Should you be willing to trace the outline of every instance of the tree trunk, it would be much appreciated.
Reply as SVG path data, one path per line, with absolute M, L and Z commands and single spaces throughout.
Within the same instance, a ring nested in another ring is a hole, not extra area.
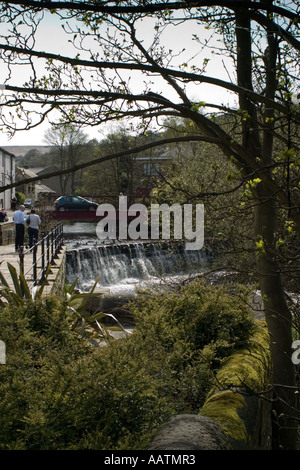
M 273 367 L 274 398 L 273 441 L 274 449 L 282 448 L 286 450 L 296 448 L 296 424 L 293 420 L 295 401 L 295 389 L 291 388 L 295 386 L 295 370 L 291 359 L 292 353 L 292 317 L 285 299 L 285 295 L 281 280 L 281 274 L 275 258 L 276 254 L 275 240 L 277 213 L 274 195 L 262 194 L 266 189 L 260 187 L 260 199 L 256 205 L 255 231 L 258 239 L 263 240 L 263 249 L 257 256 L 257 264 L 260 287 L 263 299 L 265 316 L 270 336 Z
M 274 401 L 274 409 L 275 417 L 273 431 L 273 448 L 296 449 L 296 442 L 297 430 L 292 418 L 294 402 L 295 370 L 291 359 L 292 353 L 292 318 L 285 299 L 280 270 L 276 260 L 277 206 L 276 196 L 271 191 L 261 177 L 261 181 L 254 190 L 253 194 L 256 200 L 255 219 L 255 233 L 257 241 L 262 242 L 262 247 L 257 256 L 257 267 L 260 287 L 264 305 L 265 316 L 270 336 L 273 366 Z M 254 159 L 259 158 L 262 162 L 262 172 L 266 173 L 266 169 L 273 160 L 273 131 L 274 113 L 273 109 L 266 109 L 263 116 L 264 130 L 261 136 L 257 125 L 258 121 L 257 111 L 254 105 L 241 95 L 240 100 L 240 108 L 246 117 L 243 121 L 243 144 L 252 154 Z M 247 10 L 240 8 L 236 13 L 237 63 L 238 84 L 252 91 L 252 68 L 250 22 Z M 268 32 L 268 46 L 265 53 L 266 96 L 273 99 L 276 91 L 276 63 L 277 45 L 273 32 Z M 244 172 L 247 176 L 247 168 Z M 259 177 L 259 173 L 255 177 Z

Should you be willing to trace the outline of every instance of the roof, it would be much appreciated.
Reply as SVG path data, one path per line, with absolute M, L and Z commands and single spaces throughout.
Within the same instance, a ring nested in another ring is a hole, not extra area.
M 27 176 L 30 177 L 36 177 L 38 176 L 35 172 L 30 169 L 25 168 L 17 166 L 16 169 L 16 173 L 22 173 L 22 174 Z
M 38 182 L 37 181 L 35 185 L 36 193 L 54 193 L 56 192 L 44 184 Z M 16 168 L 17 171 L 16 172 L 20 174 L 21 172 L 24 176 L 25 175 L 30 178 L 37 177 L 38 175 L 32 170 L 34 169 L 30 169 L 19 167 Z
M 12 153 L 8 151 L 4 148 L 2 147 L 0 147 L 0 151 L 1 151 L 14 158 L 15 158 L 15 155 Z
M 35 186 L 36 190 L 36 193 L 51 193 L 56 194 L 56 192 L 47 186 L 43 184 L 36 184 Z

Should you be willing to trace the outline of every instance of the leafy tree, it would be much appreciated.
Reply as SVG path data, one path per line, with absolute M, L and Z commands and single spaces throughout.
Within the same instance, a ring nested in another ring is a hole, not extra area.
M 101 165 L 96 165 L 88 169 L 84 172 L 83 183 L 83 191 L 86 192 L 89 187 L 93 186 L 95 193 L 102 196 L 107 195 L 112 196 L 114 202 L 116 202 L 120 192 L 130 197 L 133 193 L 133 172 L 134 156 L 128 155 L 113 159 Z M 103 156 L 112 151 L 119 152 L 130 149 L 130 137 L 124 129 L 120 129 L 119 132 L 107 135 L 99 144 L 94 156 L 96 158 Z
M 55 126 L 46 131 L 44 139 L 46 143 L 47 143 L 53 147 L 52 155 L 53 163 L 58 165 L 58 167 L 62 170 L 78 163 L 79 161 L 84 160 L 88 148 L 87 144 L 88 140 L 86 135 L 79 129 L 71 125 L 65 125 Z M 67 194 L 67 188 L 69 181 L 71 186 L 71 192 L 75 194 L 75 183 L 76 173 L 72 171 L 72 173 L 60 175 L 60 185 L 62 194 Z
M 30 169 L 30 167 L 34 167 L 43 166 L 45 161 L 45 157 L 36 149 L 31 149 L 23 156 L 19 157 L 19 166 L 23 166 L 27 165 Z
M 275 384 L 283 386 L 278 393 L 275 407 L 279 422 L 278 433 L 274 434 L 276 444 L 288 448 L 295 448 L 295 422 L 289 420 L 287 412 L 294 404 L 295 371 L 291 359 L 292 349 L 291 312 L 287 304 L 277 255 L 281 227 L 278 223 L 282 218 L 294 232 L 299 234 L 300 221 L 299 202 L 299 162 L 297 156 L 299 141 L 296 133 L 300 118 L 297 100 L 299 69 L 299 3 L 293 0 L 284 6 L 274 0 L 257 2 L 227 0 L 215 3 L 200 1 L 176 1 L 82 2 L 74 3 L 27 0 L 25 6 L 17 0 L 1 2 L 0 19 L 4 27 L 1 45 L 3 66 L 7 71 L 4 81 L 5 89 L 1 99 L 3 126 L 12 133 L 17 127 L 30 128 L 59 113 L 59 122 L 93 126 L 127 118 L 136 131 L 144 129 L 151 123 L 159 125 L 162 116 L 178 116 L 190 120 L 198 130 L 196 135 L 181 140 L 202 140 L 218 147 L 224 157 L 233 162 L 242 179 L 247 182 L 247 189 L 255 208 L 253 223 L 258 254 L 256 262 L 266 318 L 271 338 Z M 68 46 L 74 46 L 74 53 L 63 55 L 59 52 L 49 48 L 45 53 L 35 45 L 44 22 L 54 17 L 63 24 Z M 168 44 L 167 32 L 170 28 L 179 37 L 181 28 L 187 25 L 198 50 L 194 57 L 180 56 L 178 50 L 173 50 L 173 40 Z M 232 93 L 236 101 L 231 105 L 216 99 L 207 104 L 202 88 L 203 83 Z M 225 112 L 236 119 L 238 133 L 215 119 L 215 112 Z M 221 57 L 218 73 L 210 73 L 210 48 Z M 28 74 L 28 78 L 19 84 L 17 72 L 21 66 Z M 231 78 L 217 77 L 222 65 Z M 144 33 L 148 27 L 153 33 L 149 41 Z M 105 158 L 121 156 L 119 151 Z M 12 118 L 11 109 L 15 110 L 16 122 Z M 205 31 L 215 33 L 204 37 Z M 220 41 L 214 45 L 215 36 Z M 170 141 L 162 140 L 161 145 Z
M 256 250 L 253 223 L 254 211 L 253 202 L 246 193 L 247 180 L 243 179 L 232 163 L 224 161 L 221 151 L 203 142 L 191 142 L 190 145 L 177 143 L 169 147 L 169 152 L 173 157 L 171 161 L 165 165 L 155 188 L 152 192 L 152 201 L 160 204 L 165 203 L 195 204 L 203 203 L 205 207 L 205 247 L 211 250 L 215 254 L 212 269 L 227 272 L 226 278 L 234 279 L 238 276 L 240 282 L 251 283 L 257 282 L 255 263 L 255 256 Z M 165 123 L 167 136 L 173 136 L 183 134 L 188 136 L 192 132 L 190 124 L 173 119 Z M 232 125 L 229 118 L 227 125 Z
M 94 192 L 93 195 L 104 196 L 106 201 L 111 200 L 112 203 L 116 203 L 119 195 L 122 194 L 128 197 L 128 203 L 133 202 L 136 187 L 140 186 L 140 180 L 141 176 L 139 170 L 138 159 L 141 155 L 144 159 L 148 158 L 150 162 L 159 156 L 162 151 L 161 149 L 152 149 L 146 150 L 140 154 L 130 153 L 131 149 L 135 147 L 139 148 L 142 142 L 150 143 L 161 138 L 156 133 L 150 132 L 146 135 L 136 136 L 127 129 L 121 127 L 114 132 L 109 134 L 103 139 L 99 143 L 94 153 L 94 158 L 98 160 L 112 152 L 121 155 L 100 164 L 96 164 L 86 169 L 83 174 L 83 184 L 80 189 L 83 193 L 88 194 L 92 186 Z M 143 183 L 146 189 L 150 190 L 152 181 L 150 176 L 143 175 Z M 127 155 L 122 155 L 123 150 L 127 150 Z

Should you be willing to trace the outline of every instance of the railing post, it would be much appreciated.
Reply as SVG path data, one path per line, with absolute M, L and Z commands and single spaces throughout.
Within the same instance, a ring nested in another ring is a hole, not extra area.
M 60 250 L 63 244 L 63 226 L 61 222 L 59 225 L 59 250 Z
M 47 269 L 50 263 L 50 253 L 49 238 L 49 232 L 47 232 L 47 244 L 46 242 L 47 246 Z
M 24 258 L 23 247 L 21 247 L 19 255 L 20 265 L 20 273 L 24 274 Z
M 59 226 L 57 226 L 56 229 L 56 252 L 58 255 L 59 249 Z
M 44 235 L 41 241 L 41 267 L 42 271 L 41 276 L 41 281 L 42 283 L 45 279 L 45 238 Z
M 36 285 L 37 277 L 37 248 L 36 241 L 34 238 L 33 255 L 33 284 Z
M 54 260 L 53 245 L 53 231 L 52 229 L 50 236 L 51 234 L 51 243 L 50 241 L 51 245 L 51 263 L 52 265 Z
M 56 224 L 54 231 L 54 257 L 57 257 L 58 251 L 58 227 Z

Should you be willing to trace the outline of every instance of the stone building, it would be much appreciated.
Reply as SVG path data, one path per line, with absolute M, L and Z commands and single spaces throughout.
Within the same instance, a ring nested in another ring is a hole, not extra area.
M 0 166 L 1 178 L 0 182 L 2 187 L 3 187 L 15 181 L 15 155 L 0 147 Z M 11 200 L 15 193 L 15 189 L 11 188 L 4 191 L 0 192 L 0 209 L 3 208 L 6 210 L 9 210 L 11 206 Z

